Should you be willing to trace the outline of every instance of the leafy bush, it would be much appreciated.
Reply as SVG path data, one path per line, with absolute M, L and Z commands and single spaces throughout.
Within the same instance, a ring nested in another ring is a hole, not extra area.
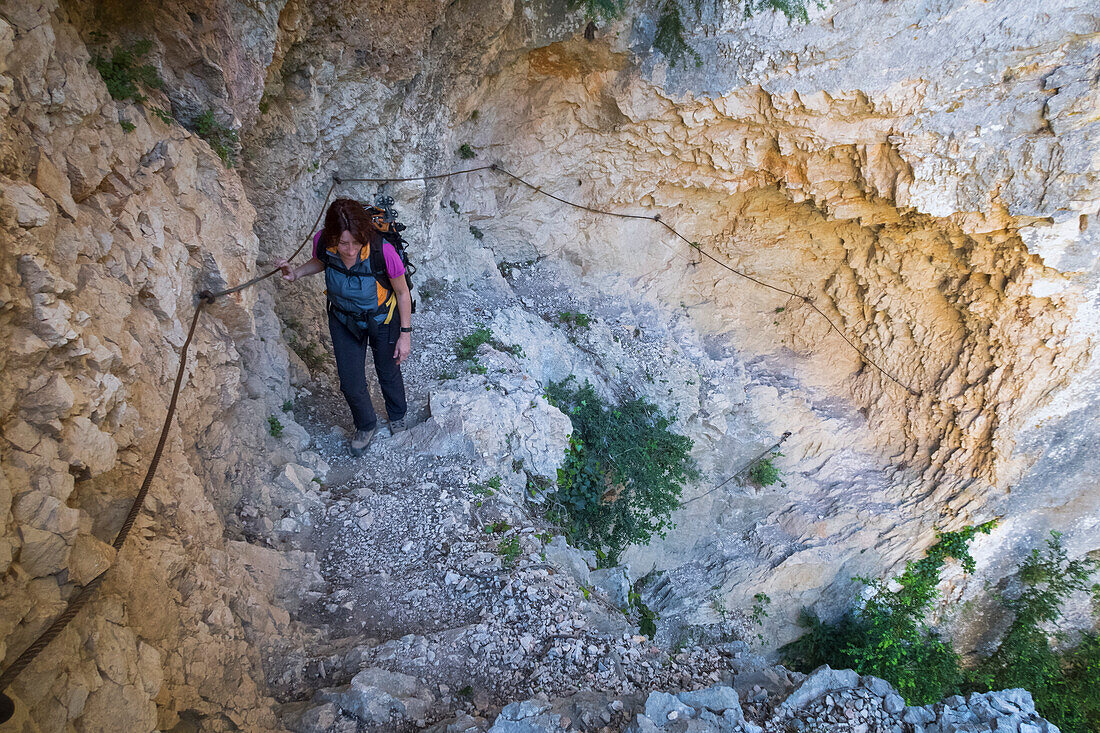
M 952 557 L 960 561 L 966 573 L 974 570 L 974 561 L 968 550 L 969 543 L 977 533 L 989 534 L 995 523 L 988 523 L 954 532 L 942 533 L 923 559 L 907 563 L 904 573 L 892 580 L 898 590 L 890 590 L 890 584 L 880 579 L 857 578 L 870 592 L 861 610 L 846 613 L 837 623 L 825 623 L 806 610 L 800 620 L 809 632 L 780 649 L 787 665 L 808 672 L 822 664 L 851 669 L 885 679 L 893 684 L 910 704 L 927 704 L 957 691 L 964 680 L 959 658 L 949 643 L 942 641 L 924 621 L 937 594 L 936 588 L 946 559 Z
M 667 57 L 671 66 L 675 66 L 684 56 L 692 57 L 696 66 L 701 65 L 702 60 L 698 53 L 693 50 L 684 38 L 685 27 L 682 20 L 677 0 L 665 0 L 658 16 L 653 46 Z
M 568 326 L 574 327 L 585 328 L 589 327 L 591 323 L 591 318 L 587 314 L 580 312 L 562 311 L 558 313 L 558 318 L 560 322 Z
M 806 0 L 745 0 L 744 12 L 746 17 L 751 17 L 754 13 L 770 11 L 781 12 L 789 21 L 796 20 L 805 23 L 809 21 L 806 4 Z M 825 7 L 825 3 L 820 0 L 815 0 L 815 5 L 819 8 Z
M 1038 712 L 1065 731 L 1100 731 L 1100 636 L 1086 632 L 1075 649 L 1059 652 L 1052 645 L 1051 640 L 1065 641 L 1065 635 L 1057 631 L 1055 626 L 1061 615 L 1061 605 L 1073 592 L 1086 589 L 1090 575 L 1097 569 L 1097 563 L 1089 559 L 1069 560 L 1060 540 L 1060 533 L 1053 532 L 1046 544 L 1045 552 L 1035 549 L 1020 567 L 1019 579 L 1024 588 L 1017 598 L 998 597 L 1001 604 L 1013 614 L 1013 619 L 994 653 L 980 664 L 974 676 L 978 686 L 995 689 L 1023 687 L 1033 694 Z M 1046 630 L 1055 628 L 1053 635 Z
M 289 340 L 288 343 L 291 348 L 307 367 L 310 371 L 314 371 L 321 367 L 325 362 L 325 357 L 316 343 L 311 341 L 303 345 L 292 335 Z
M 631 544 L 646 544 L 655 534 L 663 537 L 671 513 L 677 508 L 684 483 L 699 476 L 690 457 L 692 440 L 669 431 L 672 422 L 643 398 L 626 401 L 617 406 L 606 404 L 589 383 L 577 388 L 570 387 L 571 377 L 560 383 L 550 382 L 546 397 L 570 417 L 574 427 L 564 464 L 558 471 L 557 489 L 551 497 L 550 518 L 562 526 L 571 543 L 594 550 L 603 566 L 615 566 L 621 553 Z
M 773 458 L 781 454 L 777 453 L 770 457 L 760 460 L 753 464 L 749 471 L 750 479 L 759 486 L 764 487 L 773 485 L 779 481 L 779 469 L 774 465 Z
M 475 239 L 479 241 L 484 238 L 484 232 L 474 225 L 470 225 L 469 230 L 472 235 Z
M 491 331 L 486 326 L 479 326 L 473 332 L 462 337 L 458 340 L 455 351 L 456 357 L 460 360 L 466 361 L 474 359 L 477 350 L 479 346 L 485 343 L 491 343 L 493 339 Z
M 477 155 L 474 149 L 469 143 L 464 143 L 457 149 L 457 154 L 460 159 L 467 160 L 472 159 Z
M 502 555 L 504 567 L 513 567 L 522 550 L 518 537 L 512 536 L 513 537 L 501 541 L 498 545 L 498 552 Z
M 236 147 L 238 143 L 238 133 L 220 122 L 215 117 L 213 110 L 207 109 L 193 121 L 193 130 L 197 135 L 208 143 L 227 168 L 232 168 L 236 163 Z
M 487 369 L 476 360 L 476 353 L 479 346 L 487 343 L 497 350 L 517 356 L 523 356 L 524 352 L 520 345 L 506 345 L 495 339 L 487 326 L 479 325 L 473 332 L 462 337 L 457 341 L 455 349 L 456 357 L 461 361 L 468 362 L 468 366 L 471 372 L 485 374 Z
M 146 99 L 139 89 L 139 84 L 152 89 L 159 89 L 163 87 L 163 82 L 153 65 L 138 62 L 148 54 L 152 47 L 151 41 L 144 39 L 138 41 L 128 48 L 115 47 L 110 56 L 105 57 L 97 53 L 92 56 L 91 62 L 103 79 L 112 98 L 119 101 L 132 100 L 140 103 Z M 103 38 L 100 34 L 92 40 Z
M 613 20 L 621 14 L 625 0 L 569 0 L 568 4 L 569 10 L 575 10 L 583 7 L 585 19 L 592 21 L 598 19 L 609 20 Z
M 932 603 L 944 559 L 949 556 L 959 559 L 968 573 L 975 568 L 966 546 L 977 532 L 989 533 L 992 523 L 942 535 L 923 560 L 908 564 L 905 573 L 894 579 L 900 589 L 891 592 L 884 582 L 860 578 L 873 592 L 861 610 L 847 614 L 835 623 L 826 623 L 804 610 L 802 621 L 809 632 L 781 649 L 787 664 L 807 672 L 823 663 L 881 677 L 893 683 L 911 704 L 925 704 L 953 693 L 1022 687 L 1032 692 L 1038 713 L 1068 733 L 1093 733 L 1100 730 L 1100 635 L 1085 631 L 1075 647 L 1057 650 L 1051 641 L 1065 641 L 1065 635 L 1056 631 L 1062 604 L 1074 591 L 1084 590 L 1099 563 L 1090 559 L 1069 560 L 1056 531 L 1046 543 L 1045 552 L 1035 548 L 1018 570 L 1023 589 L 1014 599 L 998 593 L 995 597 L 1014 617 L 994 652 L 973 670 L 962 669 L 957 653 L 928 629 L 924 619 Z M 1100 601 L 1100 586 L 1092 586 L 1094 596 Z
M 120 126 L 124 132 L 129 133 L 136 129 L 136 125 L 131 122 L 123 120 L 119 122 Z
M 685 25 L 679 0 L 665 0 L 659 5 L 653 47 L 667 57 L 672 67 L 687 57 L 692 58 L 696 66 L 701 65 L 702 59 L 685 38 Z M 747 18 L 758 12 L 771 11 L 782 12 L 789 21 L 808 22 L 807 0 L 737 0 L 743 3 L 743 12 Z M 585 17 L 589 21 L 601 20 L 610 21 L 620 16 L 627 5 L 627 0 L 569 0 L 569 9 L 583 8 Z M 691 4 L 696 17 L 700 17 L 703 5 L 702 0 L 692 0 Z M 824 7 L 824 0 L 813 0 L 818 7 Z M 732 6 L 731 0 L 717 0 Z M 638 0 L 632 0 L 636 5 Z
M 166 124 L 171 124 L 174 120 L 174 118 L 170 112 L 158 107 L 151 107 L 150 110 L 152 114 Z
M 269 432 L 272 437 L 279 438 L 283 433 L 284 427 L 278 417 L 274 415 L 268 416 Z

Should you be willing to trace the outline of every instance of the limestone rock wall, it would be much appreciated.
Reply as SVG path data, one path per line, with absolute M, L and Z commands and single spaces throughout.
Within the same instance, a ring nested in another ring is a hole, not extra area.
M 254 491 L 271 470 L 267 457 L 299 448 L 267 437 L 266 418 L 288 394 L 288 365 L 269 297 L 254 289 L 221 300 L 202 315 L 191 351 L 181 398 L 158 475 L 128 543 L 116 557 L 110 544 L 140 484 L 161 428 L 197 291 L 236 283 L 252 275 L 257 249 L 253 209 L 235 172 L 226 170 L 209 146 L 176 123 L 167 124 L 147 111 L 151 105 L 169 106 L 163 97 L 144 107 L 113 101 L 89 60 L 80 13 L 53 3 L 16 3 L 0 6 L 0 235 L 4 244 L 0 273 L 0 513 L 4 527 L 0 537 L 0 655 L 9 663 L 58 615 L 72 590 L 111 567 L 95 599 L 10 687 L 24 730 L 152 730 L 203 719 L 210 730 L 269 730 L 278 728 L 262 665 L 271 643 L 295 638 L 287 612 L 272 602 L 291 567 L 301 575 L 304 566 L 270 550 L 227 540 L 225 521 L 241 495 Z
M 573 263 L 579 292 L 642 294 L 658 308 L 688 314 L 695 328 L 737 352 L 748 375 L 745 399 L 720 409 L 724 436 L 713 436 L 714 415 L 692 410 L 680 417 L 710 475 L 700 494 L 738 470 L 748 450 L 730 450 L 731 435 L 762 451 L 786 430 L 783 490 L 710 497 L 678 516 L 681 531 L 632 555 L 632 571 L 669 570 L 687 615 L 707 615 L 705 599 L 717 583 L 729 606 L 744 606 L 759 589 L 770 593 L 792 623 L 800 604 L 835 610 L 849 601 L 851 575 L 894 567 L 932 543 L 934 530 L 1005 516 L 1004 526 L 978 546 L 989 573 L 951 586 L 953 598 L 1002 578 L 1049 529 L 1062 529 L 1074 555 L 1096 550 L 1095 430 L 1096 251 L 1095 82 L 1095 11 L 1072 0 L 1053 8 L 1015 3 L 833 4 L 802 26 L 768 15 L 748 19 L 718 4 L 689 17 L 690 39 L 705 62 L 674 67 L 651 49 L 655 17 L 648 6 L 582 40 L 579 21 L 552 3 L 390 7 L 288 3 L 267 89 L 272 106 L 249 132 L 251 197 L 262 213 L 258 230 L 267 252 L 284 252 L 308 230 L 333 173 L 416 175 L 498 161 L 558 196 L 636 213 L 659 214 L 724 263 L 810 297 L 869 356 L 919 395 L 908 394 L 870 365 L 803 304 L 733 276 L 649 222 L 610 220 L 569 209 L 492 173 L 386 187 L 409 222 L 423 274 L 488 287 L 488 259 L 516 264 L 546 256 Z M 285 299 L 302 341 L 324 342 L 319 288 L 301 287 Z M 360 184 L 339 190 L 366 198 L 380 187 Z M 684 403 L 680 388 L 661 400 L 669 411 Z M 477 153 L 469 162 L 455 155 L 464 142 Z

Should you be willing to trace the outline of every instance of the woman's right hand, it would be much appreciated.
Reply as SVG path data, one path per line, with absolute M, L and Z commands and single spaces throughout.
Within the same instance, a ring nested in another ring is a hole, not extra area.
M 297 278 L 294 267 L 289 264 L 286 259 L 281 259 L 275 262 L 275 266 L 282 271 L 282 278 L 289 282 L 294 282 Z

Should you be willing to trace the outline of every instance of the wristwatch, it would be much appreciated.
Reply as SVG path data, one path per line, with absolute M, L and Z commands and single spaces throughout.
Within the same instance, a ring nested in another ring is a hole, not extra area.
M 414 330 L 413 329 L 412 327 L 401 327 L 400 330 L 403 333 L 410 333 Z

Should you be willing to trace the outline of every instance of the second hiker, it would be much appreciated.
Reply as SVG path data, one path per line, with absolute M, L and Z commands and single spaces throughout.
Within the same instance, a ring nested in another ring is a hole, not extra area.
M 349 448 L 354 455 L 362 455 L 377 431 L 377 418 L 371 402 L 365 371 L 366 350 L 369 346 L 385 403 L 391 434 L 403 431 L 407 405 L 400 365 L 410 355 L 412 300 L 402 257 L 392 243 L 384 238 L 380 229 L 386 229 L 383 209 L 366 207 L 356 200 L 340 198 L 334 201 L 326 213 L 323 229 L 314 236 L 313 258 L 296 268 L 283 259 L 275 263 L 282 271 L 282 278 L 289 282 L 323 271 L 326 277 L 328 323 L 333 345 L 341 389 L 350 408 L 355 429 Z

